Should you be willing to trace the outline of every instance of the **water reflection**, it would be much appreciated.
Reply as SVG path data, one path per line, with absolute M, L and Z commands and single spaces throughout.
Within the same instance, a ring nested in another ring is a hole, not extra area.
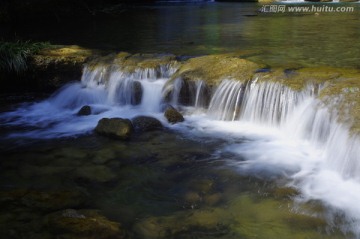
M 136 52 L 168 52 L 176 54 L 196 55 L 247 50 L 254 51 L 256 56 L 252 56 L 252 60 L 261 61 L 273 65 L 325 65 L 357 67 L 360 53 L 359 5 L 351 4 L 356 10 L 352 13 L 316 13 L 303 14 L 285 13 L 271 14 L 259 12 L 260 5 L 255 3 L 197 3 L 193 4 L 163 4 L 130 8 L 114 13 L 110 16 L 103 16 L 90 19 L 61 19 L 57 22 L 42 23 L 31 21 L 13 26 L 5 26 L 7 37 L 11 37 L 15 34 L 25 39 L 44 40 L 59 44 L 77 44 L 87 47 Z

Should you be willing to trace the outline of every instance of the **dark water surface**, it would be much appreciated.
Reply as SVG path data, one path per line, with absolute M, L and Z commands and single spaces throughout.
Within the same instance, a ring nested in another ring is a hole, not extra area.
M 110 14 L 99 14 L 92 18 L 79 16 L 71 18 L 63 18 L 59 17 L 52 21 L 43 20 L 20 22 L 11 26 L 3 26 L 5 36 L 46 41 L 56 44 L 77 44 L 85 47 L 127 51 L 135 53 L 156 52 L 189 55 L 196 55 L 240 51 L 248 51 L 250 59 L 267 63 L 271 65 L 306 66 L 327 65 L 345 67 L 358 67 L 360 52 L 360 24 L 360 8 L 358 3 L 348 3 L 340 5 L 328 4 L 326 6 L 353 6 L 355 10 L 351 13 L 278 13 L 272 14 L 258 12 L 262 5 L 254 3 L 213 3 L 180 4 L 160 4 L 148 6 L 124 7 L 113 9 Z M 314 4 L 321 7 L 325 4 Z

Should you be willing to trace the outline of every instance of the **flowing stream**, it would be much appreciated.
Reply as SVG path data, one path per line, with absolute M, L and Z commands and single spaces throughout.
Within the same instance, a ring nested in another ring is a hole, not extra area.
M 244 82 L 225 79 L 208 94 L 205 81 L 198 81 L 191 88 L 189 105 L 181 105 L 180 100 L 182 83 L 181 79 L 175 80 L 171 89 L 171 100 L 165 97 L 169 89 L 168 85 L 171 75 L 177 70 L 169 66 L 164 66 L 157 70 L 153 69 L 137 70 L 133 73 L 127 73 L 109 66 L 85 67 L 81 81 L 69 84 L 65 86 L 49 98 L 40 102 L 23 105 L 12 111 L 1 114 L 1 123 L 9 127 L 22 126 L 20 130 L 14 130 L 7 135 L 7 139 L 49 139 L 67 137 L 75 137 L 85 134 L 91 134 L 100 118 L 113 117 L 132 118 L 138 115 L 148 115 L 158 118 L 164 125 L 188 138 L 201 140 L 206 139 L 217 139 L 227 142 L 213 152 L 213 156 L 219 155 L 234 170 L 244 175 L 260 178 L 285 179 L 287 185 L 296 188 L 301 194 L 293 199 L 300 203 L 319 200 L 326 208 L 325 216 L 329 225 L 339 228 L 346 234 L 353 233 L 356 237 L 360 237 L 360 160 L 360 142 L 358 136 L 349 134 L 349 128 L 338 123 L 336 113 L 326 107 L 317 97 L 322 88 L 310 84 L 303 91 L 295 91 L 279 83 L 263 82 L 256 78 L 249 82 Z M 169 124 L 163 115 L 163 110 L 169 102 L 185 115 L 185 122 L 173 125 Z M 92 109 L 92 115 L 77 117 L 77 112 L 83 105 L 89 105 Z

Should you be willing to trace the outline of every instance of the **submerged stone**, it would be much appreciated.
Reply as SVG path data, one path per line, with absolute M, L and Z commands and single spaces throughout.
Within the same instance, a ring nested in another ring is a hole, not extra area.
M 102 183 L 110 181 L 116 178 L 116 176 L 112 171 L 111 169 L 105 166 L 101 165 L 93 165 L 89 166 L 83 166 L 77 169 L 76 171 L 76 175 L 81 178 L 94 182 L 98 182 Z
M 174 124 L 179 122 L 183 122 L 184 120 L 184 119 L 183 115 L 179 112 L 173 107 L 169 105 L 165 111 L 164 115 L 168 121 L 170 123 Z
M 80 192 L 67 190 L 49 191 L 41 191 L 29 190 L 25 189 L 23 190 L 19 189 L 19 190 L 8 191 L 0 193 L 1 198 L 0 203 L 9 203 L 24 206 L 42 211 L 57 210 L 68 207 L 77 207 L 85 202 L 85 197 Z
M 125 233 L 121 227 L 120 223 L 114 222 L 101 215 L 98 211 L 94 210 L 81 210 L 67 209 L 47 215 L 45 219 L 45 223 L 49 230 L 57 233 L 58 238 L 88 238 L 111 239 L 118 239 L 125 238 Z
M 126 119 L 118 118 L 102 118 L 98 123 L 94 131 L 100 135 L 102 135 L 107 136 L 113 138 L 123 140 L 127 140 L 130 138 L 133 131 L 133 126 L 130 120 Z
M 132 119 L 132 123 L 134 127 L 135 131 L 141 132 L 148 131 L 160 130 L 163 129 L 163 126 L 161 122 L 157 119 L 152 117 L 146 116 L 138 116 Z

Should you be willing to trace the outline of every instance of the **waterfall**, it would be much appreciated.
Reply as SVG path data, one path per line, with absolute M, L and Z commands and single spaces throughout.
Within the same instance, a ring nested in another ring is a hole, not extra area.
M 211 100 L 208 113 L 221 120 L 230 120 L 234 122 L 255 124 L 255 127 L 277 128 L 279 135 L 283 135 L 278 139 L 267 141 L 258 141 L 228 146 L 231 152 L 238 153 L 247 159 L 245 164 L 241 162 L 235 166 L 249 170 L 256 170 L 267 168 L 272 172 L 279 171 L 283 173 L 282 168 L 291 170 L 287 173 L 294 179 L 293 186 L 297 188 L 303 193 L 300 201 L 315 200 L 320 200 L 334 210 L 335 215 L 345 213 L 346 222 L 341 226 L 344 232 L 353 232 L 359 236 L 360 212 L 360 206 L 355 206 L 360 198 L 360 163 L 359 159 L 360 151 L 360 139 L 358 135 L 351 135 L 349 126 L 339 123 L 338 112 L 324 104 L 318 97 L 318 90 L 321 91 L 321 87 L 310 85 L 301 91 L 295 91 L 279 83 L 267 82 L 260 82 L 255 79 L 247 83 L 225 80 L 218 86 Z M 284 151 L 284 146 L 290 148 Z M 332 216 L 333 220 L 337 216 Z M 290 149 L 296 145 L 294 149 Z
M 194 81 L 185 81 L 181 78 L 176 78 L 172 85 L 165 87 L 162 94 L 169 95 L 170 103 L 175 106 L 179 105 L 188 106 L 193 106 L 196 108 L 206 108 L 208 105 L 210 90 L 204 81 L 200 80 Z
M 162 88 L 168 79 L 169 75 L 173 74 L 174 69 L 168 66 L 162 66 L 158 69 L 147 68 L 143 69 L 137 69 L 132 73 L 122 71 L 120 68 L 112 66 L 100 66 L 96 67 L 85 67 L 81 81 L 81 83 L 84 89 L 90 89 L 101 88 L 107 99 L 107 104 L 116 105 L 140 105 L 143 110 L 150 112 L 156 112 L 160 111 L 160 104 L 162 100 Z M 85 101 L 80 104 L 104 103 L 104 100 L 94 101 Z M 68 98 L 72 96 L 76 96 L 76 94 L 69 94 Z M 79 107 L 79 103 L 75 105 Z
M 81 81 L 67 85 L 45 101 L 2 115 L 8 124 L 37 127 L 34 131 L 15 133 L 10 137 L 22 137 L 45 138 L 71 136 L 92 131 L 98 121 L 105 117 L 120 117 L 129 118 L 142 114 L 149 114 L 162 120 L 163 103 L 169 103 L 184 111 L 187 118 L 184 123 L 173 126 L 187 134 L 194 133 L 198 126 L 200 135 L 209 132 L 209 137 L 221 137 L 228 142 L 228 146 L 218 151 L 227 150 L 239 155 L 239 161 L 234 165 L 242 170 L 255 171 L 266 170 L 273 174 L 277 172 L 291 180 L 292 185 L 302 192 L 302 200 L 322 200 L 324 204 L 344 213 L 355 226 L 351 231 L 358 230 L 356 225 L 360 224 L 360 206 L 356 205 L 360 198 L 360 146 L 360 137 L 351 134 L 349 126 L 339 123 L 338 112 L 325 104 L 318 96 L 323 87 L 312 83 L 299 90 L 294 90 L 281 83 L 256 77 L 248 81 L 225 79 L 216 87 L 210 88 L 205 81 L 189 81 L 180 77 L 171 79 L 177 69 L 168 65 L 152 68 L 139 68 L 129 72 L 116 65 L 85 66 Z M 79 117 L 75 115 L 83 105 L 91 105 L 93 114 L 85 117 Z M 191 108 L 206 110 L 206 114 L 194 115 L 198 112 L 190 110 Z M 346 195 L 346 200 L 337 196 L 341 194 Z M 333 185 L 329 187 L 329 179 Z M 267 129 L 272 130 L 268 135 Z
M 247 83 L 243 83 L 238 81 L 224 80 L 217 88 L 211 100 L 210 105 L 208 110 L 208 114 L 220 120 L 229 120 L 234 121 L 249 122 L 270 127 L 277 127 L 283 132 L 291 138 L 306 140 L 323 151 L 323 157 L 326 159 L 328 167 L 339 172 L 345 178 L 360 178 L 357 174 L 360 170 L 360 163 L 357 159 L 360 152 L 358 137 L 354 136 L 350 136 L 349 129 L 345 126 L 338 123 L 337 112 L 331 112 L 320 100 L 316 99 L 316 86 L 310 85 L 301 91 L 295 91 L 286 86 L 277 83 L 267 82 L 259 82 L 255 79 Z M 338 142 L 342 142 L 340 146 Z
M 291 115 L 297 105 L 314 92 L 312 88 L 302 92 L 296 92 L 285 86 L 278 83 L 266 82 L 257 83 L 259 82 L 256 78 L 255 80 L 245 83 L 229 80 L 224 80 L 218 87 L 211 100 L 208 112 L 216 118 L 222 120 L 240 120 L 258 123 L 263 123 L 271 126 L 280 125 L 284 123 L 289 115 Z
M 203 108 L 207 107 L 207 102 L 209 91 L 208 87 L 207 87 L 205 82 L 201 80 L 195 82 L 195 90 L 196 94 L 195 95 L 195 99 L 194 106 L 197 108 Z
M 235 81 L 229 80 L 224 80 L 219 86 L 215 92 L 210 102 L 208 113 L 217 119 L 222 120 L 234 120 L 238 117 L 239 113 L 239 109 L 241 102 L 241 96 L 243 93 L 243 83 Z

